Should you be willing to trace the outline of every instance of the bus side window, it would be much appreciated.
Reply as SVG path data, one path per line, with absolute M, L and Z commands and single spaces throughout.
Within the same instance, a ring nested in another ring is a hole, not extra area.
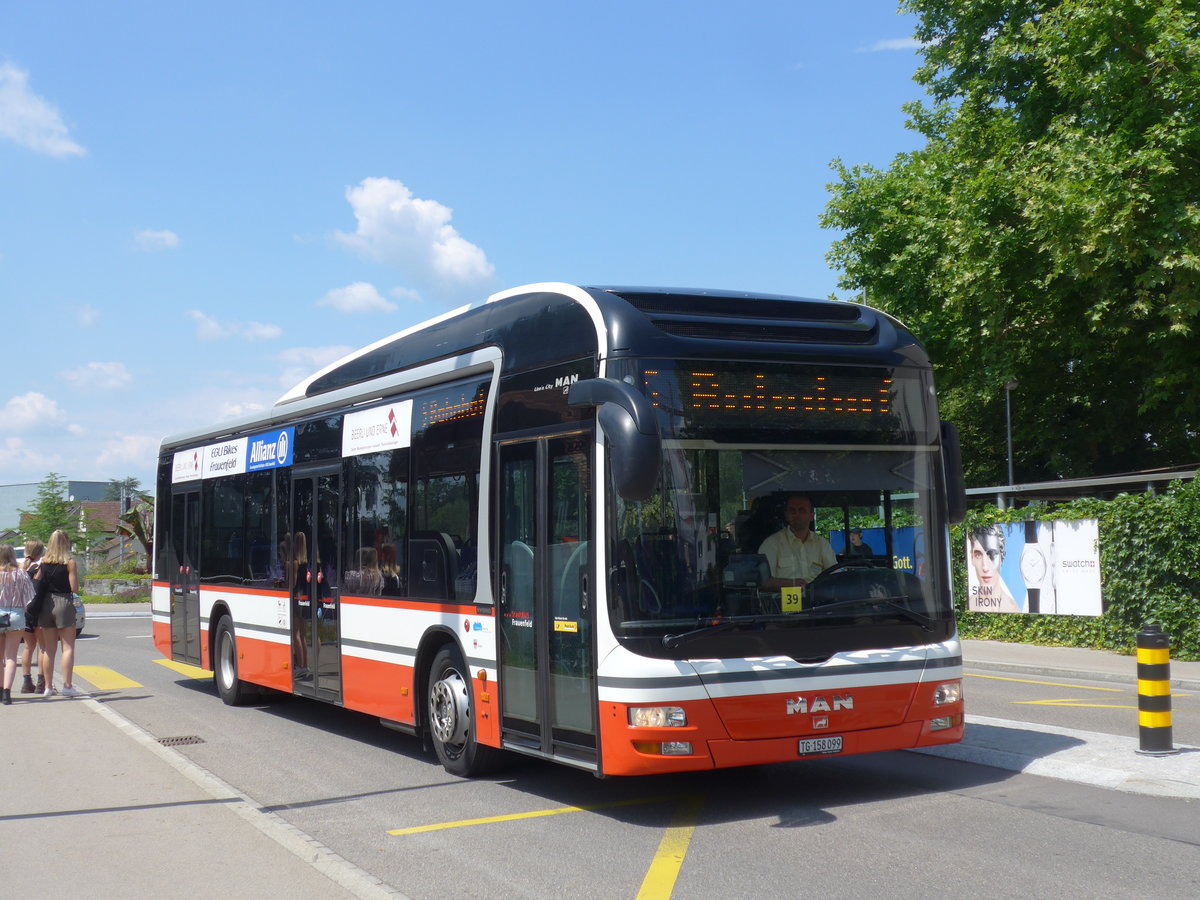
M 443 532 L 425 531 L 415 531 L 410 541 L 409 589 L 412 596 L 427 599 L 451 599 L 458 572 L 458 554 L 451 536 Z

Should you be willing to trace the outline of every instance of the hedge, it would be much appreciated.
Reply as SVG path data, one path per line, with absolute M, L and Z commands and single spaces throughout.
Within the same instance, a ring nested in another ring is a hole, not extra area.
M 1131 654 L 1136 650 L 1136 634 L 1148 623 L 1158 623 L 1171 637 L 1171 657 L 1182 660 L 1200 660 L 1200 480 L 1174 482 L 1165 494 L 1125 494 L 1111 500 L 1084 499 L 1064 504 L 1031 506 L 1003 511 L 993 506 L 969 510 L 965 523 L 952 529 L 954 599 L 961 637 L 1101 649 Z M 1098 617 L 980 613 L 967 611 L 966 535 L 971 529 L 995 522 L 1008 522 L 1095 519 L 1099 522 L 1101 578 L 1105 613 Z

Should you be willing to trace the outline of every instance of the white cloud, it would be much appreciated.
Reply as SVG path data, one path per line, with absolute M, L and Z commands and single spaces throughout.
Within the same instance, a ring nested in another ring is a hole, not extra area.
M 156 231 L 147 229 L 136 232 L 134 240 L 137 249 L 144 252 L 155 252 L 170 249 L 174 249 L 180 247 L 180 240 L 177 234 L 169 230 Z
M 878 41 L 871 45 L 859 48 L 857 52 L 863 53 L 868 52 L 876 52 L 918 50 L 923 48 L 924 44 L 913 37 L 888 39 Z
M 32 92 L 29 87 L 28 73 L 9 63 L 0 63 L 0 136 L 36 152 L 59 158 L 84 155 L 86 150 L 70 138 L 68 129 L 59 112 L 54 106 Z
M 161 442 L 161 436 L 145 434 L 119 434 L 108 439 L 96 456 L 96 467 L 101 470 L 122 472 L 145 467 L 148 460 L 154 460 L 157 456 L 158 449 Z
M 480 248 L 464 239 L 450 223 L 453 210 L 435 201 L 418 198 L 401 182 L 383 177 L 364 179 L 359 185 L 346 189 L 346 197 L 353 209 L 358 226 L 354 233 L 335 232 L 335 239 L 370 259 L 392 266 L 414 282 L 417 288 L 449 303 L 481 299 L 492 283 L 494 268 Z
M 246 323 L 233 321 L 222 322 L 197 310 L 188 310 L 185 314 L 196 323 L 196 334 L 198 339 L 208 341 L 239 337 L 248 341 L 270 340 L 278 338 L 283 334 L 282 328 L 276 325 L 253 322 Z
M 331 290 L 318 300 L 316 305 L 330 307 L 344 313 L 392 312 L 398 309 L 397 305 L 381 296 L 373 285 L 363 282 L 356 282 L 345 287 Z
M 267 408 L 265 404 L 250 402 L 240 402 L 231 401 L 221 404 L 217 417 L 218 421 L 241 418 L 254 413 L 262 412 Z
M 0 442 L 0 469 L 5 470 L 8 480 L 22 480 L 22 474 L 36 472 L 41 474 L 35 479 L 30 474 L 24 474 L 23 477 L 32 480 L 40 480 L 46 472 L 55 470 L 61 460 L 56 456 L 49 456 L 28 446 L 19 437 L 9 437 Z
M 86 390 L 109 390 L 125 386 L 132 381 L 132 375 L 124 364 L 117 362 L 91 362 L 79 367 L 61 372 L 61 376 L 76 388 Z
M 66 417 L 54 400 L 38 392 L 30 392 L 9 399 L 0 413 L 0 430 L 8 432 L 36 431 L 51 427 L 56 427 Z
M 322 347 L 301 347 L 291 348 L 274 357 L 284 366 L 280 374 L 279 383 L 286 389 L 290 389 L 319 370 L 353 352 L 356 348 L 344 345 L 335 345 Z
M 81 328 L 89 328 L 95 325 L 99 320 L 101 316 L 100 311 L 89 304 L 84 304 L 77 312 L 77 322 Z
M 398 286 L 393 288 L 388 291 L 389 295 L 398 299 L 412 301 L 418 303 L 424 303 L 423 299 L 417 291 L 407 288 Z

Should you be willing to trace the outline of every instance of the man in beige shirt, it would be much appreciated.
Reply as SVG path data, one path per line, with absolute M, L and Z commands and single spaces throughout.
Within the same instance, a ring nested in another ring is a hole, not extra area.
M 785 513 L 786 527 L 766 538 L 757 552 L 767 558 L 771 575 L 764 586 L 769 589 L 778 590 L 784 587 L 805 587 L 825 569 L 835 565 L 838 561 L 829 542 L 812 531 L 813 507 L 811 499 L 805 494 L 793 494 L 788 497 Z

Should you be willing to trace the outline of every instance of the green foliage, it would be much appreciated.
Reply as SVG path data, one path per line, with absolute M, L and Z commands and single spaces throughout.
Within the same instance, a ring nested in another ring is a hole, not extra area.
M 1019 379 L 1012 397 L 1015 467 L 1018 482 L 1194 462 L 1200 423 L 1200 341 L 1195 333 L 1200 325 L 1200 6 L 1190 0 L 907 0 L 901 7 L 918 15 L 924 61 L 916 76 L 930 100 L 906 106 L 911 127 L 927 140 L 923 149 L 898 156 L 887 170 L 833 163 L 837 178 L 822 224 L 842 231 L 828 258 L 844 271 L 842 286 L 863 292 L 868 302 L 898 317 L 922 337 L 937 366 L 944 416 L 960 426 L 969 484 L 1006 481 L 1005 381 Z
M 1126 653 L 1134 652 L 1137 632 L 1148 623 L 1159 623 L 1172 639 L 1172 658 L 1200 661 L 1200 481 L 1175 482 L 1165 495 L 1138 494 L 1122 495 L 1111 501 L 1088 499 L 1058 506 L 1001 511 L 991 507 L 971 511 L 963 525 L 953 529 L 955 605 L 962 637 L 1106 649 Z M 1060 519 L 1069 520 L 1095 518 L 1100 523 L 1101 575 L 1105 612 L 1101 617 L 990 614 L 967 611 L 965 540 L 970 529 L 993 522 Z
M 31 509 L 21 509 L 23 530 L 27 538 L 36 538 L 44 543 L 48 542 L 50 535 L 57 530 L 62 530 L 72 533 L 77 523 L 77 517 L 67 498 L 69 485 L 56 473 L 51 473 L 38 485 L 38 491 Z
M 32 509 L 19 509 L 22 516 L 22 529 L 26 538 L 36 538 L 47 544 L 52 533 L 61 529 L 71 536 L 74 549 L 85 550 L 89 545 L 103 539 L 102 526 L 88 510 L 81 514 L 79 505 L 68 500 L 68 483 L 56 473 L 51 473 L 40 483 Z
M 132 538 L 141 543 L 147 559 L 147 566 L 153 558 L 153 528 L 155 508 L 154 497 L 139 492 L 136 496 L 137 501 L 129 510 L 120 515 L 116 528 L 118 534 Z
M 123 479 L 110 479 L 104 491 L 103 500 L 110 501 L 120 501 L 126 498 L 137 498 L 145 495 L 140 489 L 140 479 L 131 476 Z

